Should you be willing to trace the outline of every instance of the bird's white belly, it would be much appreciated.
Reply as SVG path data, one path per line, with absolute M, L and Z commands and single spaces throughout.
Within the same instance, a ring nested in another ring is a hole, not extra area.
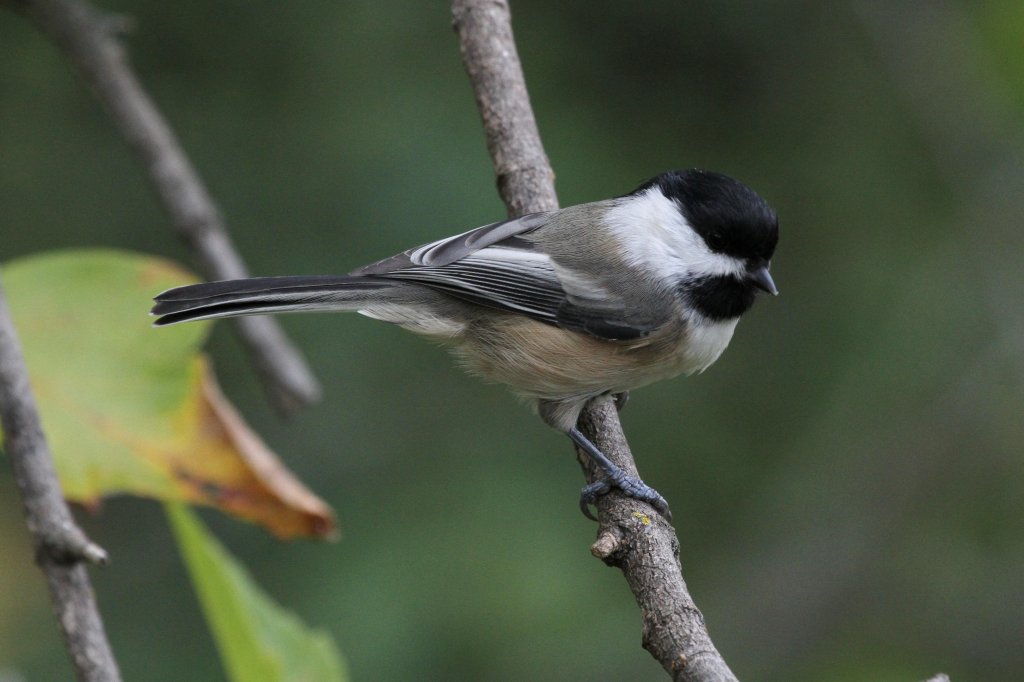
M 502 324 L 501 333 L 484 334 L 477 327 L 456 352 L 471 371 L 488 379 L 506 384 L 525 397 L 555 401 L 629 390 L 667 378 L 702 371 L 715 361 L 728 345 L 736 325 L 737 319 L 718 322 L 693 319 L 675 335 L 646 339 L 633 346 L 602 341 L 519 316 L 510 315 L 490 324 Z
M 734 318 L 729 320 L 714 322 L 707 321 L 691 325 L 687 331 L 687 341 L 683 350 L 684 372 L 688 373 L 701 372 L 715 362 L 728 345 L 732 337 L 739 318 Z

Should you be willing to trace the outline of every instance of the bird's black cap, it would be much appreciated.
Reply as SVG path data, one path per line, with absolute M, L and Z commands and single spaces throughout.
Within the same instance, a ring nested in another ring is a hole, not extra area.
M 697 169 L 664 172 L 643 184 L 631 194 L 638 194 L 657 186 L 663 195 L 676 202 L 687 221 L 704 240 L 712 251 L 743 259 L 770 261 L 778 241 L 778 220 L 775 212 L 762 197 L 741 182 L 723 174 Z

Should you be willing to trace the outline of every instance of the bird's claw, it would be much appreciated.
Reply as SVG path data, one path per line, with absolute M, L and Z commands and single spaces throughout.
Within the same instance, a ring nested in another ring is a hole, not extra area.
M 567 434 L 579 448 L 586 452 L 595 466 L 603 470 L 607 478 L 596 481 L 584 487 L 581 492 L 580 505 L 583 515 L 592 520 L 597 520 L 590 511 L 590 506 L 596 502 L 597 498 L 609 492 L 612 487 L 617 487 L 628 497 L 648 503 L 658 511 L 662 516 L 671 522 L 671 515 L 668 504 L 660 494 L 637 477 L 627 475 L 619 466 L 614 463 L 598 448 L 576 428 L 571 428 Z
M 648 503 L 667 520 L 671 522 L 672 516 L 668 503 L 661 494 L 638 478 L 624 475 L 611 481 L 601 479 L 584 487 L 581 492 L 580 499 L 580 507 L 584 515 L 591 520 L 598 521 L 589 508 L 595 504 L 598 498 L 607 493 L 614 487 L 618 488 L 628 497 Z
M 584 487 L 581 491 L 579 503 L 582 512 L 589 520 L 598 521 L 591 511 L 590 507 L 596 504 L 597 499 L 611 490 L 611 485 L 606 481 L 601 479 Z

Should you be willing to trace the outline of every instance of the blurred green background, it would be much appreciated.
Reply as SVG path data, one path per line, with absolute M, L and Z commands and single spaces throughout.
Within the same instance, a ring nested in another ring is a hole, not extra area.
M 1021 123 L 1024 110 L 1024 6 L 1018 1 L 908 3 L 791 1 L 702 3 L 521 0 L 513 3 L 515 30 L 539 124 L 565 205 L 621 194 L 663 169 L 696 166 L 720 170 L 748 182 L 777 207 L 783 234 L 772 269 L 783 295 L 757 303 L 718 365 L 702 375 L 636 391 L 622 418 L 643 474 L 673 505 L 686 577 L 717 644 L 742 680 L 920 680 L 942 669 L 957 682 L 1024 680 L 1024 251 Z M 356 316 L 294 316 L 281 319 L 326 387 L 325 400 L 287 423 L 273 414 L 229 325 L 218 324 L 209 347 L 225 390 L 281 457 L 337 509 L 345 536 L 340 544 L 278 543 L 261 530 L 207 512 L 204 517 L 270 594 L 337 638 L 357 680 L 661 680 L 665 674 L 640 646 L 640 615 L 621 576 L 588 555 L 595 528 L 575 508 L 582 479 L 568 444 L 501 389 L 463 376 L 440 350 L 400 330 Z M 410 246 L 504 216 L 445 2 L 117 2 L 103 7 L 133 16 L 137 27 L 127 40 L 134 64 L 216 197 L 253 274 L 339 273 Z M 15 13 L 0 13 L 0 260 L 67 246 L 111 245 L 189 261 L 134 159 L 94 98 L 56 49 Z M 114 555 L 113 566 L 92 573 L 113 645 L 127 680 L 218 680 L 224 677 L 157 503 L 113 498 L 96 515 L 80 514 L 87 531 Z M 33 681 L 71 678 L 42 579 L 35 568 L 8 466 L 0 468 L 0 678 Z

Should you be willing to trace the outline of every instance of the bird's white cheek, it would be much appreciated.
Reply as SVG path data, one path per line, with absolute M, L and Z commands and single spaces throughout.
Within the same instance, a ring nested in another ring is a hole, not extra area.
M 741 260 L 723 254 L 712 252 L 704 241 L 686 220 L 676 203 L 663 195 L 655 187 L 643 194 L 627 199 L 608 211 L 606 218 L 608 226 L 618 242 L 622 253 L 629 264 L 655 273 L 660 277 L 671 280 L 683 277 L 696 277 L 722 275 L 740 275 L 746 267 Z

